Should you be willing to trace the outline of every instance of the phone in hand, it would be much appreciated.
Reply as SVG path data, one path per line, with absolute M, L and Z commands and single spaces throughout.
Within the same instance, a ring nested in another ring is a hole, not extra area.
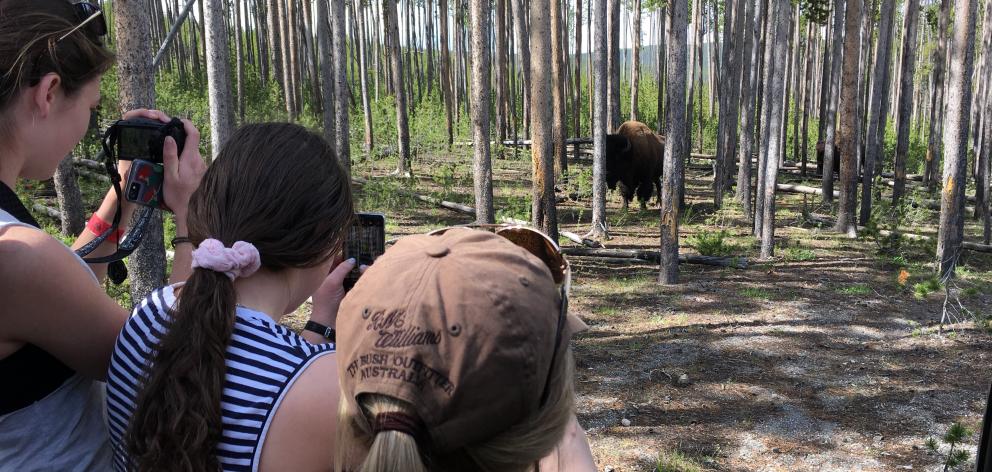
M 131 166 L 125 182 L 124 196 L 127 201 L 155 208 L 166 209 L 163 196 L 164 170 L 164 165 L 141 159 L 134 159 Z
M 354 269 L 349 272 L 344 281 L 344 287 L 347 292 L 354 286 L 361 274 L 359 267 L 363 265 L 370 265 L 385 251 L 385 215 L 374 213 L 358 213 L 354 222 L 349 229 L 345 242 L 344 253 L 344 259 L 355 258 L 357 263 Z

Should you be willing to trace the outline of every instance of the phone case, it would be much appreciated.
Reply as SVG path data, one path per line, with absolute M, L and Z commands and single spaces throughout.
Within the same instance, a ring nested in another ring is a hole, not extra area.
M 162 165 L 139 159 L 133 161 L 128 174 L 124 191 L 126 201 L 161 209 L 166 209 L 162 193 L 162 188 L 164 181 L 164 169 Z
M 345 290 L 350 290 L 361 275 L 359 265 L 371 265 L 377 257 L 384 253 L 385 239 L 385 215 L 374 213 L 359 213 L 353 225 L 349 230 L 345 243 L 344 254 L 345 259 L 354 257 L 357 262 L 356 266 L 346 277 L 344 283 Z

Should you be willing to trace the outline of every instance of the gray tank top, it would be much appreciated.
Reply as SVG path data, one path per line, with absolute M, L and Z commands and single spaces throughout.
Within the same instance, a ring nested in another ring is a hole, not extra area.
M 112 460 L 105 411 L 105 383 L 89 380 L 76 373 L 57 389 L 44 398 L 22 409 L 0 416 L 0 472 L 57 471 L 96 471 L 111 470 Z M 31 227 L 20 222 L 7 212 L 0 210 L 0 229 L 13 225 Z M 88 266 L 76 256 L 80 263 L 89 270 Z

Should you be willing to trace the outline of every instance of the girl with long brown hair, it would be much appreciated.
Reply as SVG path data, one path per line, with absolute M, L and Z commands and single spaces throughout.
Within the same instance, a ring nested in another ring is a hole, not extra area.
M 97 470 L 109 468 L 111 457 L 103 411 L 103 387 L 98 381 L 105 377 L 114 341 L 127 314 L 99 285 L 107 270 L 106 264 L 86 264 L 58 240 L 44 233 L 13 190 L 20 180 L 47 180 L 85 134 L 92 110 L 100 104 L 100 78 L 112 66 L 113 55 L 102 46 L 101 37 L 107 33 L 105 19 L 96 5 L 65 0 L 0 0 L 0 125 L 0 386 L 0 469 L 23 471 L 46 470 Z M 177 233 L 184 235 L 187 202 L 205 168 L 198 152 L 199 134 L 189 122 L 185 123 L 188 137 L 181 160 L 171 139 L 165 147 L 165 203 L 175 212 Z M 124 223 L 129 221 L 134 208 L 109 192 L 72 247 L 78 248 L 95 239 L 113 217 L 120 202 Z M 190 247 L 176 247 L 176 268 L 172 280 L 182 280 L 189 272 Z M 169 122 L 169 117 L 159 111 L 137 110 L 125 114 L 125 118 L 141 117 Z M 116 251 L 112 237 L 90 254 L 106 256 Z
M 120 334 L 108 374 L 108 409 L 116 470 L 160 471 L 253 470 L 320 470 L 331 466 L 336 418 L 337 375 L 333 355 L 333 340 L 309 330 L 301 337 L 277 323 L 313 295 L 312 323 L 332 328 L 343 292 L 342 281 L 355 262 L 338 259 L 353 212 L 349 177 L 324 139 L 293 124 L 245 125 L 232 136 L 209 169 L 189 205 L 189 234 L 195 247 L 192 276 L 182 285 L 160 288 L 138 306 Z

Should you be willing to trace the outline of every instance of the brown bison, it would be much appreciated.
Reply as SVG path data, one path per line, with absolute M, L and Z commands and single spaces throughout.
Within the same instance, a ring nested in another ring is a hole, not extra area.
M 821 175 L 823 174 L 823 170 L 825 159 L 824 155 L 826 147 L 824 141 L 819 141 L 816 146 L 816 154 L 817 172 Z M 834 154 L 832 170 L 835 175 L 839 175 L 840 149 L 835 143 L 834 148 Z
M 619 185 L 623 200 L 624 211 L 636 194 L 643 210 L 656 189 L 659 205 L 661 200 L 661 179 L 663 168 L 663 157 L 665 138 L 655 133 L 646 124 L 636 121 L 627 121 L 620 126 L 616 134 L 607 134 L 605 158 L 605 180 L 611 191 Z

